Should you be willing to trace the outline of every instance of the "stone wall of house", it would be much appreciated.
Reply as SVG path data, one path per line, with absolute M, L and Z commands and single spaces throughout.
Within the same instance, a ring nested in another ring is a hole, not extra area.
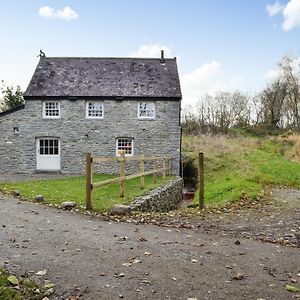
M 181 177 L 177 177 L 165 185 L 158 188 L 149 192 L 142 196 L 135 199 L 130 205 L 132 210 L 147 211 L 152 211 L 165 212 L 177 207 L 179 203 L 180 203 L 182 199 L 183 187 L 183 181 Z
M 84 100 L 71 101 L 65 100 L 60 100 L 61 117 L 57 119 L 42 119 L 42 100 L 27 100 L 24 109 L 0 116 L 0 172 L 32 173 L 36 171 L 36 142 L 39 137 L 54 137 L 60 139 L 61 172 L 67 174 L 83 174 L 85 170 L 85 153 L 90 152 L 95 156 L 116 156 L 116 139 L 122 137 L 133 138 L 134 155 L 167 155 L 175 158 L 173 174 L 179 175 L 180 139 L 180 101 L 156 101 L 156 118 L 151 120 L 139 119 L 137 112 L 138 102 L 134 100 L 125 100 L 121 101 L 111 100 L 104 101 L 104 119 L 85 119 L 86 104 Z M 117 173 L 119 169 L 118 164 L 103 163 L 94 165 L 95 171 L 103 173 Z M 128 164 L 127 174 L 139 169 L 138 163 L 132 162 Z

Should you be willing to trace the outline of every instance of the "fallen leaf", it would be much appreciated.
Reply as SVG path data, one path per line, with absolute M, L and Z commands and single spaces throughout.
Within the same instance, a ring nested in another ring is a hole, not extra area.
M 144 255 L 146 256 L 150 256 L 152 254 L 149 252 L 145 252 Z
M 123 266 L 128 267 L 130 267 L 132 264 L 128 262 L 129 263 L 123 263 Z
M 47 274 L 47 271 L 45 270 L 41 270 L 43 271 L 39 271 L 35 274 L 38 276 L 42 276 Z
M 11 275 L 7 277 L 7 280 L 14 285 L 18 285 L 19 283 L 19 281 L 17 277 L 13 275 Z
M 295 293 L 297 293 L 299 290 L 297 287 L 290 285 L 287 284 L 285 287 L 287 291 Z
M 197 263 L 199 261 L 196 259 L 191 259 L 192 264 L 193 263 Z
M 56 284 L 50 283 L 47 284 L 46 285 L 45 283 L 44 288 L 49 289 L 53 288 L 55 285 Z
M 232 279 L 237 280 L 241 280 L 245 278 L 245 276 L 243 274 L 239 273 L 236 274 L 236 275 L 232 277 Z

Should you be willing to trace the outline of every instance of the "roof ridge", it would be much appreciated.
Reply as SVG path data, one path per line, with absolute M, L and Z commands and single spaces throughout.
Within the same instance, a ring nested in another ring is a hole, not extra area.
M 162 58 L 158 57 L 157 58 L 151 57 L 152 58 L 144 57 L 70 57 L 49 57 L 45 56 L 47 57 L 41 57 L 41 59 L 59 59 L 57 60 L 64 59 L 128 59 L 128 60 L 132 59 L 136 59 L 141 60 L 141 59 L 146 60 L 159 60 Z M 176 60 L 176 57 L 172 58 L 164 58 L 164 60 Z

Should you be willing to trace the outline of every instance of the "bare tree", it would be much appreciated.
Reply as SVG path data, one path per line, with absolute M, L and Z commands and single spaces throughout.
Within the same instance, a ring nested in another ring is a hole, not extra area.
M 287 121 L 290 121 L 292 127 L 300 132 L 300 93 L 299 74 L 297 74 L 297 70 L 299 70 L 299 63 L 295 60 L 288 56 L 284 56 L 280 64 L 279 63 L 281 74 L 282 79 L 286 84 L 287 91 L 286 100 L 286 107 L 288 111 L 288 115 L 292 118 L 292 120 L 288 119 Z
M 260 94 L 262 109 L 263 119 L 263 123 L 269 127 L 273 129 L 279 128 L 281 123 L 283 125 L 282 119 L 283 121 L 283 110 L 287 94 L 287 83 L 281 79 L 277 79 L 267 86 Z

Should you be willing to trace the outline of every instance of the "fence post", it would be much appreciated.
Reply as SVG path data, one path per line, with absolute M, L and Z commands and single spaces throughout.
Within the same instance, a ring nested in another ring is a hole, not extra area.
M 140 188 L 143 189 L 144 189 L 145 185 L 145 178 L 144 174 L 145 170 L 145 159 L 144 161 L 145 157 L 144 154 L 142 154 L 140 160 L 140 171 L 142 175 L 141 174 L 140 181 Z
M 157 181 L 157 174 L 156 169 L 157 171 L 157 161 L 155 157 L 153 160 L 153 182 L 156 183 Z
M 93 175 L 92 162 L 92 157 L 91 153 L 87 153 L 86 156 L 86 210 L 91 210 L 93 209 L 92 204 L 93 181 L 92 180 Z
M 173 173 L 173 159 L 171 156 L 170 161 L 170 177 Z
M 163 174 L 163 179 L 167 178 L 166 177 L 166 164 L 165 157 L 163 157 L 163 163 L 162 161 L 163 165 L 163 171 L 162 176 Z
M 204 155 L 201 151 L 198 156 L 198 170 L 199 190 L 199 205 L 200 209 L 203 209 L 204 207 Z
M 125 182 L 124 178 L 123 177 L 125 177 L 125 150 L 121 150 L 119 151 L 120 155 L 120 177 L 123 178 L 123 179 L 120 180 L 120 197 L 122 197 L 122 199 L 125 195 Z

